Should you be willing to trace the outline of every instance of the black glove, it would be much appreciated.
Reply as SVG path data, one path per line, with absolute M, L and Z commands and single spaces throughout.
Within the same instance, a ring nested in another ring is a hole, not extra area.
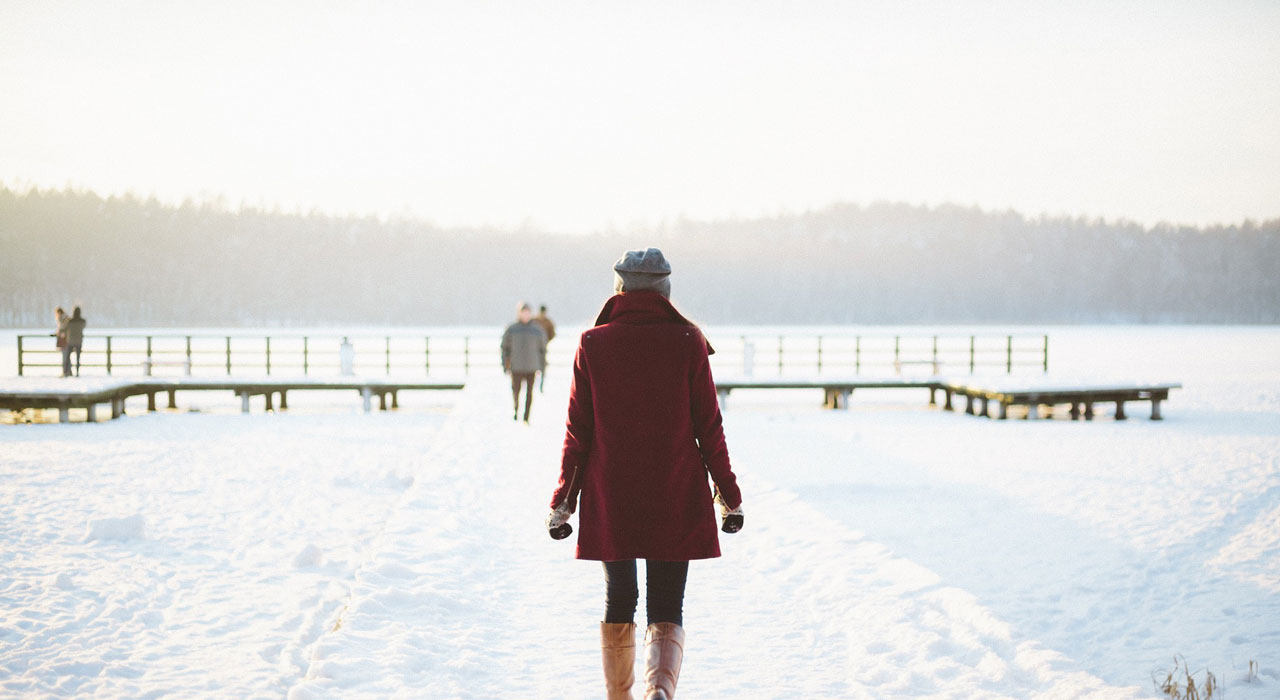
M 550 512 L 546 520 L 546 525 L 549 533 L 552 539 L 559 540 L 567 538 L 573 531 L 572 526 L 567 522 L 571 514 L 563 504 Z
M 726 533 L 732 534 L 741 530 L 744 524 L 744 513 L 741 504 L 736 509 L 729 509 L 717 488 L 714 501 L 719 508 L 721 516 L 721 530 Z

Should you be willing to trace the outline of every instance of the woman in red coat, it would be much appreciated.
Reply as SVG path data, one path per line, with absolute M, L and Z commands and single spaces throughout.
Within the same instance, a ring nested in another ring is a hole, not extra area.
M 682 605 L 689 560 L 720 557 L 715 506 L 719 504 L 723 531 L 736 532 L 742 525 L 741 496 L 729 459 L 708 357 L 712 350 L 698 329 L 668 302 L 670 266 L 657 248 L 628 252 L 614 265 L 616 295 L 607 301 L 593 328 L 582 334 L 576 355 L 560 477 L 546 525 L 557 540 L 570 534 L 569 514 L 579 511 L 578 558 L 604 561 L 606 584 L 606 615 L 601 625 L 603 662 L 609 700 L 630 699 L 634 676 L 635 632 L 634 617 L 638 596 L 636 559 L 646 559 L 646 700 L 672 700 L 683 650 Z

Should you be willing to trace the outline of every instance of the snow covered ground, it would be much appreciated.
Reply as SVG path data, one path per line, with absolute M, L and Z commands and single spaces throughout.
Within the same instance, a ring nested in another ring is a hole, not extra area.
M 1067 336 L 1055 345 L 1055 366 L 1068 373 L 1182 380 L 1159 424 L 1137 409 L 1129 422 L 991 421 L 925 409 L 925 392 L 865 392 L 844 412 L 821 411 L 817 392 L 735 392 L 725 418 L 730 448 L 744 488 L 747 522 L 743 533 L 722 537 L 723 559 L 693 564 L 686 602 L 687 647 L 681 698 L 1079 697 L 1152 697 L 1152 676 L 1182 653 L 1194 668 L 1214 671 L 1231 699 L 1280 696 L 1280 333 L 1275 329 L 1138 329 Z M 510 422 L 502 376 L 473 377 L 467 391 L 411 402 L 399 413 L 361 415 L 353 398 L 299 398 L 289 414 L 236 416 L 230 397 L 193 395 L 188 400 L 213 413 L 132 415 L 113 423 L 0 427 L 0 697 L 600 698 L 597 625 L 604 601 L 599 564 L 572 560 L 572 543 L 550 541 L 542 527 L 562 435 L 566 376 L 553 370 L 529 427 Z

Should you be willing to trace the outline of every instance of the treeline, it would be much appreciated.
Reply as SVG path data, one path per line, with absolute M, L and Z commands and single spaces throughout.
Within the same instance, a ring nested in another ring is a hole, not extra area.
M 1157 226 L 1057 217 L 1035 217 L 956 206 L 925 207 L 901 204 L 837 205 L 812 212 L 746 220 L 665 222 L 650 229 L 579 236 L 541 232 L 438 227 L 421 221 L 303 214 L 190 202 L 177 206 L 130 196 L 105 198 L 86 191 L 0 190 L 0 326 L 48 325 L 54 305 L 82 304 L 96 326 L 241 325 L 295 326 L 332 324 L 393 325 L 497 324 L 510 318 L 517 299 L 548 304 L 559 321 L 585 324 L 612 290 L 611 263 L 627 248 L 661 246 L 673 263 L 673 296 L 690 315 L 708 323 L 1054 323 L 1103 322 L 1280 323 L 1280 220 L 1203 228 Z

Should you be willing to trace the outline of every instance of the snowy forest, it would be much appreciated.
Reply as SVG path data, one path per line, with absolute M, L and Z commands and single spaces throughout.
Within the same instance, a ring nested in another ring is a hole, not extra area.
M 700 322 L 741 324 L 1108 323 L 1280 323 L 1280 220 L 1201 228 L 1042 216 L 1038 218 L 953 205 L 837 204 L 819 210 L 750 219 L 668 221 L 644 227 L 576 236 L 544 231 L 441 227 L 421 220 L 297 213 L 196 202 L 174 205 L 135 196 L 105 197 L 79 190 L 0 189 L 0 326 L 47 325 L 54 305 L 81 304 L 96 326 L 301 325 L 346 324 L 389 325 L 497 324 L 511 318 L 517 300 L 547 304 L 559 322 L 587 323 L 611 291 L 613 262 L 626 248 L 661 246 L 673 264 L 673 299 Z

